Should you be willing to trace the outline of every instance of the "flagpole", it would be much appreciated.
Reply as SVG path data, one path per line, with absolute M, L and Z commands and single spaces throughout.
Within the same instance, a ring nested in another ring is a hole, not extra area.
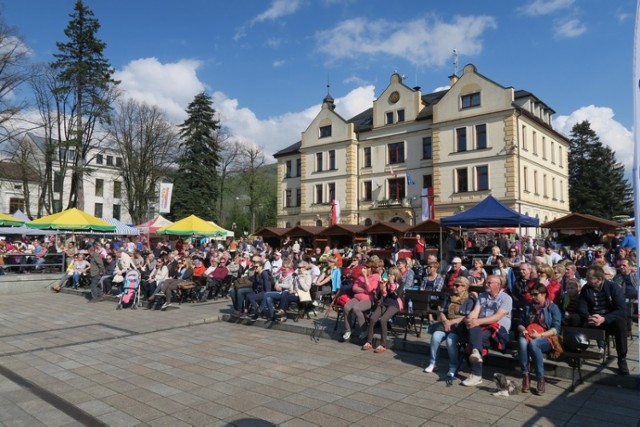
M 640 51 L 640 0 L 638 0 L 636 6 L 636 17 L 634 33 L 633 81 L 632 85 L 634 108 L 634 151 L 633 174 L 634 202 L 635 234 L 638 236 L 637 230 L 640 223 L 640 128 Z M 636 389 L 640 388 L 640 376 L 636 376 Z M 640 314 L 640 297 L 638 300 L 638 308 Z M 639 353 L 640 355 L 640 339 L 638 339 Z M 640 278 L 640 268 L 636 273 Z M 640 359 L 639 361 L 639 372 L 640 370 Z M 634 313 L 632 309 L 631 315 Z M 638 249 L 636 244 L 636 251 Z

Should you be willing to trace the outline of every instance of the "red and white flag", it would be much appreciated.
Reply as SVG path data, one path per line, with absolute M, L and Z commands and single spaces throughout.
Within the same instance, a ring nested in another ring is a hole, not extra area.
M 339 202 L 335 199 L 333 199 L 331 203 L 331 225 L 339 224 L 340 216 L 340 207 Z
M 422 213 L 421 220 L 425 221 L 429 219 L 435 219 L 435 207 L 434 202 L 433 187 L 429 187 L 427 188 L 423 188 L 421 192 L 422 209 Z

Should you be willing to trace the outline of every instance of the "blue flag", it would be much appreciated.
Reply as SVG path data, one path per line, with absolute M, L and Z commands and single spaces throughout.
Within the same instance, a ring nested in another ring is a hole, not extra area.
M 415 183 L 412 178 L 410 174 L 407 174 L 407 184 L 410 185 L 414 185 Z

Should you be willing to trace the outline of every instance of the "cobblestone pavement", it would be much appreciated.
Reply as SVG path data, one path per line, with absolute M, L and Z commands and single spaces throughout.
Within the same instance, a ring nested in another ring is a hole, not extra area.
M 0 425 L 147 425 L 154 426 L 213 425 L 263 426 L 274 425 L 372 426 L 411 425 L 440 426 L 516 425 L 565 426 L 640 425 L 639 392 L 632 390 L 592 384 L 580 385 L 574 393 L 568 393 L 570 380 L 549 379 L 545 396 L 522 394 L 509 397 L 492 397 L 493 385 L 486 378 L 482 386 L 469 388 L 456 384 L 449 387 L 434 374 L 423 374 L 425 355 L 392 350 L 379 354 L 361 351 L 357 345 L 321 338 L 316 342 L 311 336 L 217 320 L 225 303 L 191 305 L 164 312 L 144 310 L 116 311 L 113 303 L 86 304 L 79 296 L 44 293 L 0 297 L 0 415 Z M 491 368 L 485 368 L 485 378 L 491 377 Z M 516 372 L 504 372 L 514 380 Z

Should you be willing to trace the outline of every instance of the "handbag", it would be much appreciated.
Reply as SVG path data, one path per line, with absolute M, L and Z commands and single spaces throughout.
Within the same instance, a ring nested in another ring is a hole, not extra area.
M 298 297 L 300 302 L 302 303 L 307 302 L 311 302 L 312 300 L 311 294 L 310 291 L 305 291 L 301 289 L 298 289 L 297 292 Z
M 122 274 L 117 274 L 113 277 L 112 282 L 115 283 L 120 283 L 124 282 L 124 276 L 123 278 Z

